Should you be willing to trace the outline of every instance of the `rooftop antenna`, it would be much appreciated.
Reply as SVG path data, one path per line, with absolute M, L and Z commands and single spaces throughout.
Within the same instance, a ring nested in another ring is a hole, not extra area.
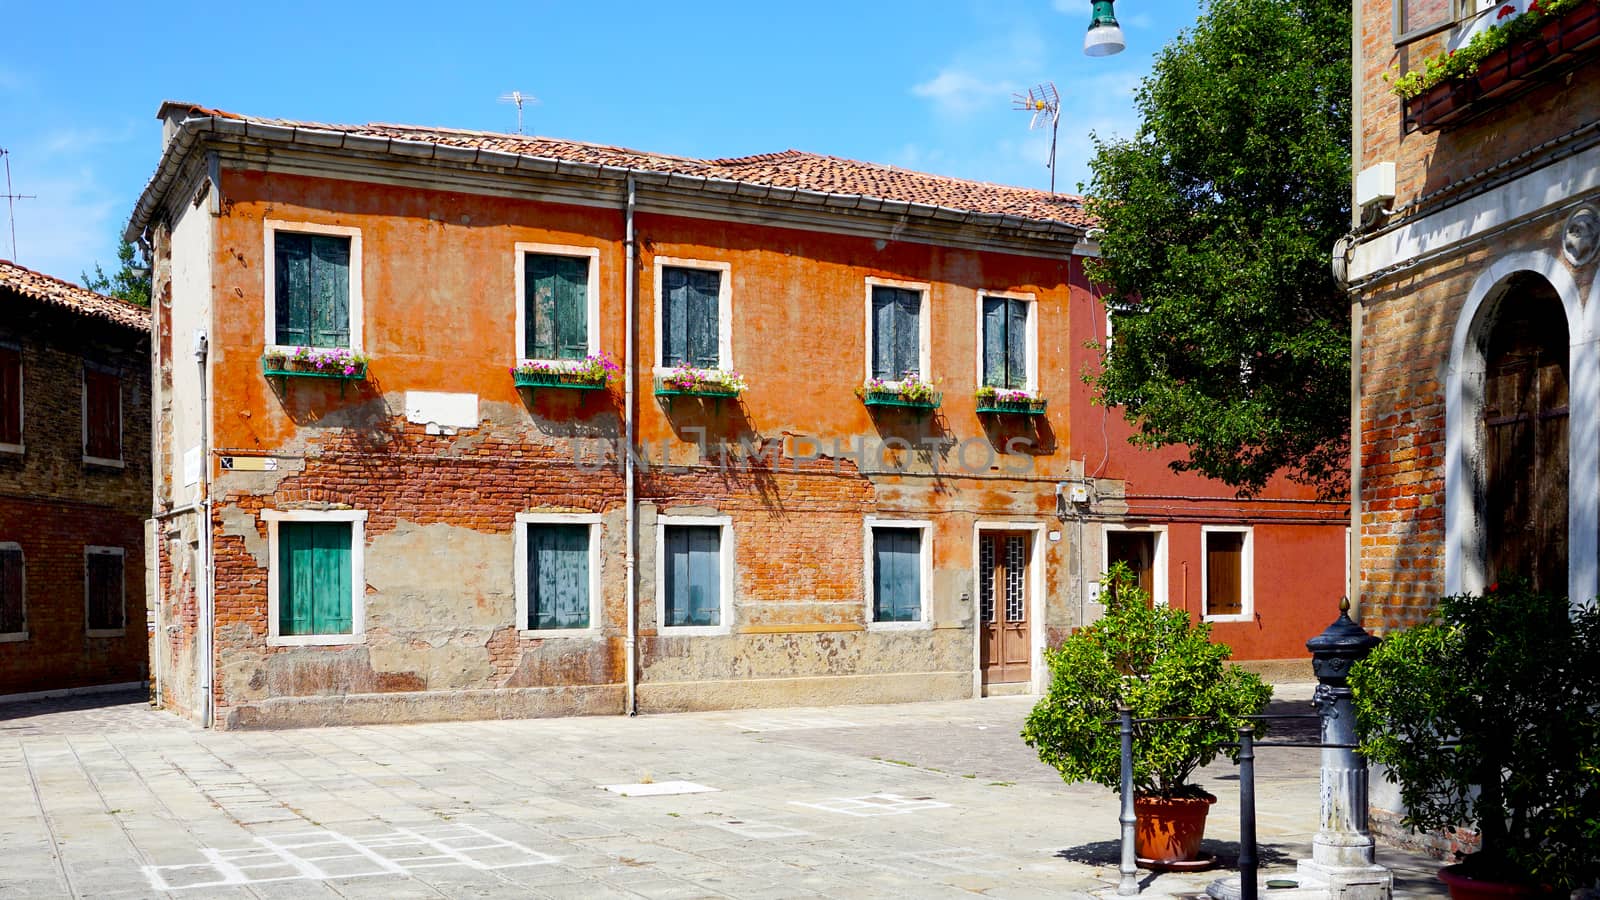
M 1060 111 L 1059 96 L 1054 82 L 1046 82 L 1029 89 L 1026 94 L 1013 94 L 1015 109 L 1032 112 L 1029 126 L 1030 131 L 1042 127 L 1048 122 L 1052 132 L 1052 137 L 1047 167 L 1050 171 L 1050 192 L 1055 194 L 1055 172 L 1056 148 Z
M 11 247 L 11 259 L 16 262 L 17 256 L 14 205 L 16 199 L 36 199 L 36 195 L 23 195 L 14 193 L 12 186 L 10 166 L 9 162 L 10 154 L 6 149 L 0 147 L 0 159 L 4 160 L 6 187 L 3 197 L 7 200 L 10 225 Z
M 518 90 L 513 90 L 497 98 L 499 102 L 514 104 L 517 110 L 517 134 L 523 134 L 523 110 L 524 104 L 539 104 L 538 98 L 524 93 Z

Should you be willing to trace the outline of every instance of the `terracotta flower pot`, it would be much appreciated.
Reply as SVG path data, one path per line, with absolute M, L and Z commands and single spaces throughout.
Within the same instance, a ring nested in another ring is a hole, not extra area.
M 1509 883 L 1478 879 L 1463 873 L 1461 864 L 1440 868 L 1438 876 L 1447 886 L 1451 900 L 1515 900 L 1519 898 L 1547 897 L 1553 894 L 1548 888 L 1519 883 Z
M 1138 857 L 1159 864 L 1197 860 L 1210 805 L 1216 802 L 1216 797 L 1190 798 L 1164 798 L 1136 795 L 1134 801 L 1136 819 L 1135 834 L 1135 849 Z

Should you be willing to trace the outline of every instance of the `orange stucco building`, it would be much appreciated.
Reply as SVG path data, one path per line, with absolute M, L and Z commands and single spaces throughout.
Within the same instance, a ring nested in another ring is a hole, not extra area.
M 222 727 L 930 699 L 1041 689 L 1044 648 L 1098 613 L 1092 583 L 1111 557 L 1138 562 L 1160 599 L 1218 619 L 1217 631 L 1254 659 L 1296 658 L 1342 589 L 1344 510 L 1277 487 L 1272 500 L 1244 502 L 1128 447 L 1089 403 L 1080 376 L 1101 310 L 1082 273 L 1090 222 L 1077 199 L 793 152 L 728 160 L 693 160 L 564 141 L 414 127 L 309 125 L 167 104 L 164 155 L 128 229 L 152 245 L 155 273 L 155 448 L 160 570 L 151 665 L 165 704 Z

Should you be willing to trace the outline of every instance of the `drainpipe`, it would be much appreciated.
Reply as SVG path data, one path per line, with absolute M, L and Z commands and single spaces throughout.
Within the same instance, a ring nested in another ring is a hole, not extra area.
M 214 695 L 213 691 L 214 669 L 213 643 L 214 619 L 214 588 L 212 574 L 211 499 L 209 495 L 209 479 L 208 348 L 208 337 L 202 329 L 194 333 L 193 350 L 199 378 L 200 452 L 201 465 L 197 487 L 200 539 L 198 543 L 200 576 L 197 580 L 199 615 L 198 641 L 199 659 L 198 673 L 203 727 L 212 728 L 214 724 Z
M 635 431 L 636 326 L 635 285 L 635 215 L 636 189 L 634 177 L 630 174 L 627 178 L 627 196 L 625 210 L 625 275 L 624 432 L 625 528 L 626 542 L 625 559 L 626 607 L 625 662 L 625 715 L 632 716 L 637 714 L 636 688 L 637 676 L 636 648 L 638 632 L 636 574 L 637 537 L 634 457 Z
M 1361 343 L 1363 335 L 1363 310 L 1359 291 L 1352 291 L 1350 295 L 1351 338 L 1350 377 L 1350 478 L 1349 482 L 1350 520 L 1347 554 L 1349 560 L 1347 592 L 1355 620 L 1359 622 L 1362 614 L 1361 579 L 1361 500 L 1362 478 L 1361 451 L 1362 428 L 1361 415 Z M 1361 168 L 1364 154 L 1363 127 L 1364 109 L 1363 2 L 1352 0 L 1352 95 L 1351 124 L 1352 176 Z M 1351 232 L 1357 233 L 1361 226 L 1362 211 L 1352 202 Z M 1357 243 L 1353 241 L 1351 245 L 1352 253 Z

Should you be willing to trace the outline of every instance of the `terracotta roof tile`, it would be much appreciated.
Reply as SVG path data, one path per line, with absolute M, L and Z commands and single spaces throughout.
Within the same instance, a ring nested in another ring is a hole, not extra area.
M 14 292 L 19 295 L 117 324 L 149 332 L 151 325 L 150 310 L 94 292 L 66 281 L 31 270 L 4 259 L 0 259 L 0 290 Z
M 703 160 L 570 140 L 443 128 L 391 124 L 341 125 L 252 117 L 196 106 L 191 109 L 198 114 L 292 128 L 319 129 L 373 137 L 396 138 L 574 162 L 722 179 L 770 186 L 868 197 L 891 201 L 938 206 L 982 214 L 1009 215 L 1037 221 L 1057 221 L 1086 228 L 1093 223 L 1079 196 L 967 180 L 795 150 L 734 158 Z

